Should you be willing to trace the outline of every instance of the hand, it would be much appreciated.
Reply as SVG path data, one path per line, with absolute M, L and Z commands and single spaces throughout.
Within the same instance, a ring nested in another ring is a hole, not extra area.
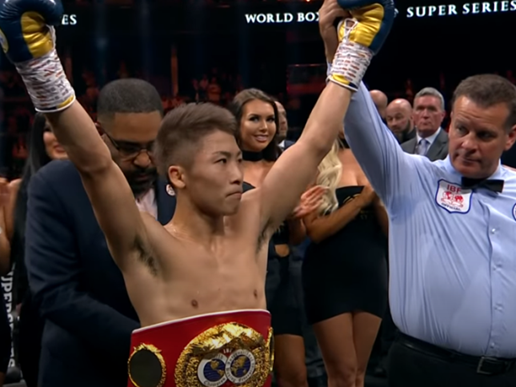
M 356 91 L 369 65 L 372 56 L 378 52 L 390 31 L 395 15 L 395 10 L 393 0 L 337 0 L 339 5 L 344 9 L 349 9 L 352 19 L 347 19 L 338 26 L 338 35 L 339 45 L 332 66 L 329 79 L 334 82 L 351 90 Z
M 338 4 L 344 9 L 350 10 L 350 14 L 357 23 L 350 32 L 349 40 L 353 42 L 369 48 L 375 55 L 380 49 L 390 32 L 396 13 L 396 11 L 393 0 L 338 0 Z M 343 25 L 339 27 L 339 42 L 345 37 L 345 29 Z
M 323 4 L 319 11 L 319 31 L 325 46 L 325 54 L 328 62 L 331 63 L 338 45 L 338 39 L 337 30 L 335 22 L 337 20 L 346 18 L 350 16 L 349 12 L 345 11 L 337 2 L 337 0 L 324 0 Z
M 6 209 L 4 208 L 9 205 L 10 199 L 10 190 L 8 181 L 4 178 L 0 178 L 0 208 Z
M 24 82 L 28 92 L 37 111 L 45 113 L 55 112 L 63 110 L 70 106 L 75 100 L 75 93 L 67 78 L 55 49 L 55 33 L 54 26 L 60 25 L 63 12 L 61 0 L 0 0 L 0 43 L 9 60 L 13 63 Z
M 374 191 L 372 187 L 369 185 L 365 185 L 362 191 L 359 195 L 358 194 L 357 200 L 359 200 L 361 207 L 366 207 L 370 205 L 379 199 L 377 195 Z
M 60 24 L 63 13 L 63 8 L 60 0 L 12 0 L 6 1 L 4 0 L 0 6 L 0 29 L 2 32 L 0 42 L 4 51 L 11 62 L 16 63 L 21 63 L 36 58 L 44 56 L 54 49 L 54 35 L 52 26 L 56 26 Z
M 297 207 L 294 210 L 288 219 L 295 220 L 301 219 L 308 215 L 317 210 L 322 202 L 324 194 L 327 192 L 327 188 L 317 185 L 304 192 Z

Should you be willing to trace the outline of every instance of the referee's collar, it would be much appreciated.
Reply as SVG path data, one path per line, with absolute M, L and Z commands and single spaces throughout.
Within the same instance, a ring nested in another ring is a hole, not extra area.
M 450 156 L 448 155 L 443 161 L 445 170 L 453 175 L 453 176 L 457 178 L 457 183 L 461 184 L 460 183 L 463 176 L 454 168 L 451 162 Z M 485 178 L 488 179 L 497 179 L 504 180 L 505 174 L 504 175 L 504 170 L 502 167 L 501 161 L 499 160 L 498 166 L 496 170 L 491 176 Z

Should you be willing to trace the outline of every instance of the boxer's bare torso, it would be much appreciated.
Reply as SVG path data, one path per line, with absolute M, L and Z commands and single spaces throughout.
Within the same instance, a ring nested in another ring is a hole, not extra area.
M 264 285 L 265 281 L 269 235 L 264 234 L 260 229 L 259 201 L 252 198 L 257 196 L 249 192 L 242 196 L 242 201 L 238 213 L 224 218 L 225 229 L 222 235 L 214 236 L 209 240 L 203 236 L 185 234 L 175 226 L 173 221 L 164 227 L 146 213 L 142 213 L 148 240 L 133 252 L 134 256 L 124 268 L 123 272 L 129 295 L 143 326 L 201 314 L 240 309 L 266 309 Z
M 275 163 L 259 187 L 241 196 L 243 175 L 241 165 L 241 154 L 233 128 L 233 118 L 228 111 L 210 104 L 189 104 L 173 110 L 164 118 L 157 140 L 157 159 L 176 193 L 177 202 L 174 217 L 170 224 L 163 227 L 148 215 L 140 214 L 127 180 L 113 158 L 107 144 L 99 137 L 97 129 L 84 109 L 77 102 L 61 112 L 46 115 L 59 141 L 78 170 L 100 226 L 106 237 L 111 254 L 123 274 L 129 295 L 143 326 L 207 313 L 241 309 L 265 309 L 264 291 L 269 237 L 292 212 L 312 179 L 320 162 L 329 150 L 344 117 L 351 95 L 350 91 L 330 82 L 323 92 L 298 142 L 287 150 Z

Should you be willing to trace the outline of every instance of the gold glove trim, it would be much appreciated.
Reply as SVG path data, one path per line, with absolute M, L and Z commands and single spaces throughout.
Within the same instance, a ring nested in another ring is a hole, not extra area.
M 261 334 L 249 327 L 238 323 L 226 323 L 211 328 L 205 331 L 192 340 L 183 350 L 177 362 L 175 370 L 175 381 L 177 387 L 218 387 L 223 385 L 228 381 L 241 387 L 260 387 L 264 385 L 271 371 L 273 360 L 273 349 L 270 348 L 272 331 L 269 331 L 269 337 L 266 341 Z
M 49 53 L 54 47 L 54 43 L 52 34 L 50 28 L 48 28 L 42 15 L 36 12 L 24 12 L 20 21 L 21 25 L 21 30 L 28 49 L 34 58 L 39 58 Z
M 377 3 L 358 8 L 350 11 L 351 15 L 359 22 L 355 28 L 351 30 L 349 38 L 350 40 L 366 47 L 369 47 L 380 30 L 384 16 L 384 7 L 380 4 Z
M 166 371 L 166 364 L 160 350 L 152 345 L 142 344 L 137 347 L 135 347 L 133 352 L 130 356 L 128 362 L 128 370 L 129 378 L 134 386 L 139 387 L 161 387 L 165 384 L 167 372 Z

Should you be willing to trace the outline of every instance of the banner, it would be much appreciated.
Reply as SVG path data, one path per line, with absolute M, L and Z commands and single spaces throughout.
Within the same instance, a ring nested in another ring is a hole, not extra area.
M 13 311 L 15 310 L 14 299 L 13 276 L 13 271 L 0 279 L 2 288 L 8 320 L 10 326 L 11 332 L 11 338 L 14 330 L 14 315 Z M 9 368 L 16 366 L 15 357 L 14 344 L 11 339 L 12 344 L 11 347 L 11 353 L 8 365 Z
M 299 12 L 295 13 L 287 12 L 283 12 L 281 13 L 247 13 L 244 15 L 245 17 L 246 24 L 254 24 L 297 23 L 317 23 L 319 20 L 319 12 Z
M 61 22 L 63 28 L 68 30 L 63 39 L 73 39 L 74 36 L 95 37 L 118 35 L 123 37 L 148 35 L 169 36 L 185 33 L 192 34 L 238 34 L 242 32 L 257 33 L 286 33 L 292 30 L 318 34 L 318 27 L 320 3 L 307 2 L 285 3 L 280 2 L 273 4 L 247 5 L 227 7 L 208 6 L 195 8 L 186 6 L 162 5 L 149 6 L 144 12 L 136 6 L 123 8 L 111 6 L 68 6 Z M 398 30 L 409 28 L 412 32 L 418 25 L 414 21 L 439 19 L 439 27 L 456 28 L 454 18 L 460 18 L 461 22 L 478 23 L 478 17 L 493 15 L 500 19 L 484 17 L 483 22 L 493 22 L 496 26 L 509 22 L 505 19 L 516 15 L 516 0 L 501 0 L 470 3 L 452 0 L 447 4 L 431 4 L 431 0 L 397 1 L 398 14 L 395 25 Z M 449 25 L 443 27 L 443 21 L 449 21 Z
M 431 5 L 410 6 L 406 8 L 405 17 L 408 18 L 424 18 L 435 17 L 476 15 L 483 14 L 496 14 L 501 13 L 516 12 L 516 0 L 503 0 L 501 1 L 488 1 L 471 3 L 457 4 Z
M 77 25 L 78 21 L 78 19 L 77 14 L 64 14 L 61 20 L 61 25 L 66 26 L 73 26 Z

